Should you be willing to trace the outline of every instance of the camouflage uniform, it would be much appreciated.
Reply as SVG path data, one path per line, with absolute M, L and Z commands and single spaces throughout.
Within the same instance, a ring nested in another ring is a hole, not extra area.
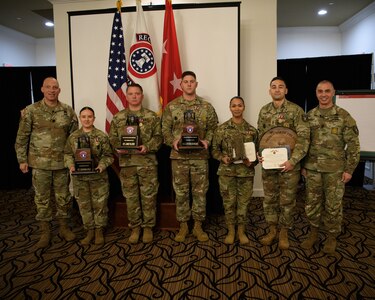
M 254 167 L 254 163 L 249 167 L 242 163 L 239 164 L 231 163 L 228 166 L 221 161 L 224 156 L 232 157 L 233 150 L 233 146 L 238 139 L 242 142 L 253 142 L 257 145 L 258 137 L 257 129 L 244 120 L 242 124 L 236 124 L 230 119 L 218 127 L 214 135 L 212 145 L 212 156 L 221 162 L 217 173 L 219 176 L 220 192 L 223 199 L 223 203 L 225 211 L 226 224 L 246 224 L 248 207 L 253 191 L 253 183 L 255 172 Z
M 343 216 L 342 207 L 342 199 L 344 194 L 345 184 L 341 181 L 343 172 L 353 173 L 359 161 L 360 155 L 360 147 L 357 127 L 356 122 L 346 110 L 335 105 L 331 108 L 327 109 L 320 109 L 317 107 L 309 111 L 307 116 L 311 131 L 311 144 L 303 165 L 307 170 L 307 184 L 306 182 L 307 196 L 305 210 L 310 223 L 314 227 L 319 227 L 320 221 L 322 221 L 329 233 L 336 235 L 341 232 L 341 225 Z
M 64 146 L 69 135 L 78 128 L 78 122 L 77 117 L 73 109 L 69 106 L 59 101 L 56 107 L 48 107 L 43 100 L 26 107 L 20 121 L 15 146 L 17 157 L 19 163 L 27 163 L 32 169 L 32 180 L 35 191 L 35 202 L 37 210 L 36 220 L 43 221 L 48 221 L 52 220 L 52 209 L 50 201 L 51 197 L 51 187 L 54 191 L 57 211 L 56 217 L 62 219 L 67 219 L 69 216 L 69 210 L 71 206 L 71 196 L 69 192 L 69 172 L 64 166 Z
M 161 126 L 160 119 L 154 112 L 146 108 L 141 108 L 141 111 L 132 111 L 125 109 L 116 114 L 112 120 L 109 134 L 112 147 L 116 148 L 120 146 L 121 139 L 121 135 L 123 135 L 127 120 L 128 114 L 136 115 L 139 119 L 139 123 L 140 137 L 143 145 L 147 147 L 147 154 L 120 154 L 119 162 L 121 169 L 120 174 L 120 178 L 122 185 L 122 191 L 127 203 L 127 207 L 129 223 L 129 228 L 144 227 L 154 227 L 156 222 L 156 201 L 159 184 L 158 179 L 156 153 L 160 147 L 162 142 Z
M 177 151 L 172 148 L 170 157 L 172 162 L 173 185 L 176 196 L 176 214 L 178 222 L 187 222 L 190 218 L 191 212 L 194 220 L 199 221 L 205 220 L 206 214 L 206 195 L 208 188 L 208 166 L 209 150 L 205 149 L 201 150 Z M 183 131 L 184 119 L 184 112 L 191 109 L 195 114 L 195 119 L 198 129 L 199 138 L 206 141 L 210 144 L 213 137 L 213 133 L 217 126 L 218 120 L 216 113 L 212 105 L 198 96 L 194 100 L 190 101 L 184 100 L 182 96 L 168 103 L 163 113 L 162 123 L 162 127 L 165 144 L 172 147 L 174 141 L 180 138 Z M 193 201 L 191 210 L 189 205 L 190 199 L 190 181 L 191 183 L 191 190 Z
M 275 127 L 285 127 L 294 130 L 297 134 L 297 140 L 289 161 L 294 167 L 292 171 L 282 172 L 277 169 L 262 169 L 262 175 L 264 191 L 264 199 L 263 206 L 265 218 L 269 225 L 276 225 L 279 223 L 286 228 L 291 228 L 293 223 L 293 213 L 296 203 L 296 196 L 298 185 L 300 178 L 300 160 L 306 155 L 309 145 L 309 136 L 310 132 L 304 112 L 301 107 L 285 99 L 284 103 L 279 108 L 275 108 L 272 102 L 262 107 L 259 114 L 258 121 L 258 127 L 260 139 L 265 132 Z
M 109 187 L 108 176 L 106 168 L 112 164 L 114 159 L 108 137 L 105 133 L 98 129 L 94 128 L 89 132 L 84 132 L 81 128 L 70 135 L 66 144 L 64 154 L 65 165 L 69 170 L 75 163 L 74 155 L 78 147 L 78 138 L 83 135 L 87 135 L 90 139 L 91 157 L 94 163 L 94 168 L 99 166 L 103 168 L 104 172 L 84 175 L 73 175 L 74 196 L 78 203 L 83 223 L 85 229 L 103 228 L 107 225 L 108 217 L 108 211 L 107 204 L 109 193 Z

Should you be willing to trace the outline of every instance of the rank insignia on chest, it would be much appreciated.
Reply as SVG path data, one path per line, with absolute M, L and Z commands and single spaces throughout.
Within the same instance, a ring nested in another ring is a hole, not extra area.
M 285 122 L 285 118 L 284 114 L 279 114 L 277 120 L 278 123 L 282 123 Z
M 331 131 L 332 134 L 337 134 L 338 132 L 338 128 L 332 128 Z

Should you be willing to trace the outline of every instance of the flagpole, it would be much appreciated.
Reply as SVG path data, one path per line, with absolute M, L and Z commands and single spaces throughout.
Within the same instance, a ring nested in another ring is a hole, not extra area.
M 117 5 L 117 9 L 120 13 L 121 12 L 122 4 L 122 0 L 117 0 L 116 7 Z

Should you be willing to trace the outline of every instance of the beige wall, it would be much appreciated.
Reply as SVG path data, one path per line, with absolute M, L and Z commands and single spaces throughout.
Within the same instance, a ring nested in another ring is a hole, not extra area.
M 245 117 L 252 125 L 256 127 L 258 113 L 261 107 L 270 100 L 268 93 L 269 80 L 276 75 L 277 66 L 276 62 L 277 48 L 277 24 L 276 20 L 277 0 L 243 0 L 241 4 L 241 48 L 240 52 L 241 58 L 240 74 L 241 78 L 240 87 L 241 85 L 240 94 L 246 101 L 247 105 L 245 113 Z M 67 12 L 84 10 L 103 9 L 114 7 L 116 0 L 95 0 L 78 0 L 74 1 L 68 0 L 50 0 L 54 6 L 55 36 L 56 59 L 57 73 L 62 90 L 59 97 L 65 102 L 71 104 L 70 66 L 69 53 L 68 16 Z M 263 192 L 260 176 L 260 169 L 258 166 L 254 188 L 254 196 L 261 196 Z M 135 6 L 135 0 L 123 1 L 123 6 Z M 228 0 L 224 1 L 216 0 L 202 0 L 201 3 L 220 2 L 238 2 Z M 173 0 L 173 4 L 184 3 L 189 3 L 194 1 Z M 164 4 L 164 0 L 158 1 L 152 1 L 153 5 Z

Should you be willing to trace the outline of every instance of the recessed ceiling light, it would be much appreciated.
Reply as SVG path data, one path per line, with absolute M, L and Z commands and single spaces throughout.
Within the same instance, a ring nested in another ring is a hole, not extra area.
M 327 10 L 323 9 L 322 9 L 318 11 L 318 15 L 323 15 L 327 14 Z
M 49 21 L 47 21 L 46 23 L 45 21 L 45 26 L 49 27 L 53 27 L 54 25 L 54 23 Z

